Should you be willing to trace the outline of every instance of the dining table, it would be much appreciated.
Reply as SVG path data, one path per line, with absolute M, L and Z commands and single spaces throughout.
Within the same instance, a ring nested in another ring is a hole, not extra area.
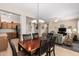
M 31 54 L 35 53 L 35 52 L 39 47 L 40 49 L 40 41 L 42 41 L 38 38 L 36 39 L 32 39 L 21 41 L 18 42 L 18 48 L 19 52 L 20 50 L 24 50 L 27 54 L 28 52 L 28 55 L 33 55 Z

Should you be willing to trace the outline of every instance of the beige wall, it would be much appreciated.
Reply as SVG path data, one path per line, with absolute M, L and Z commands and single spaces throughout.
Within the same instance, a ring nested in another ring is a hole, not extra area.
M 20 23 L 20 16 L 16 15 L 11 15 L 13 16 L 7 15 L 0 15 L 1 19 L 1 22 L 9 22 L 7 23 L 11 22 L 10 23 L 13 21 L 15 23 Z
M 43 33 L 47 33 L 47 24 L 45 23 L 40 23 L 39 28 L 39 33 L 41 37 Z
M 64 24 L 67 29 L 69 26 L 72 26 L 72 29 L 75 28 L 77 29 L 77 20 L 63 20 L 65 21 L 62 20 L 57 22 L 51 21 L 49 23 L 49 32 L 52 31 L 53 31 L 57 32 L 59 27 L 60 27 L 60 24 Z

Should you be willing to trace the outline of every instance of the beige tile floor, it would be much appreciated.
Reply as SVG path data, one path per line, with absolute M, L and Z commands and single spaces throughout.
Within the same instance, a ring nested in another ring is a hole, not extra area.
M 56 44 L 55 50 L 56 48 L 55 53 L 56 51 L 56 56 L 79 56 L 79 53 L 77 52 L 72 51 L 58 46 Z M 4 51 L 0 52 L 0 56 L 11 56 L 12 54 L 11 49 L 8 43 L 8 47 L 6 51 Z M 14 44 L 15 43 L 17 49 L 17 44 L 18 40 L 17 39 L 13 39 Z M 52 55 L 53 57 L 53 52 Z

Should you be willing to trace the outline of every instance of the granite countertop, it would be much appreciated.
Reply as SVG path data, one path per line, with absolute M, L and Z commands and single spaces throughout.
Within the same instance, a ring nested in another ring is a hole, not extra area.
M 7 36 L 7 34 L 5 33 L 0 33 L 0 37 L 3 36 Z

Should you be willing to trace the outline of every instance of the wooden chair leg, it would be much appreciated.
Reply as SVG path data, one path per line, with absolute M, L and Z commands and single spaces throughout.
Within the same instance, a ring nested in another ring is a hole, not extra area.
M 21 51 L 20 45 L 18 43 L 18 51 Z
M 53 54 L 55 57 L 55 46 L 53 49 Z
M 55 51 L 53 51 L 53 55 L 55 56 Z
M 49 48 L 48 55 L 51 56 L 51 50 Z
M 48 52 L 47 51 L 45 56 L 48 56 Z

